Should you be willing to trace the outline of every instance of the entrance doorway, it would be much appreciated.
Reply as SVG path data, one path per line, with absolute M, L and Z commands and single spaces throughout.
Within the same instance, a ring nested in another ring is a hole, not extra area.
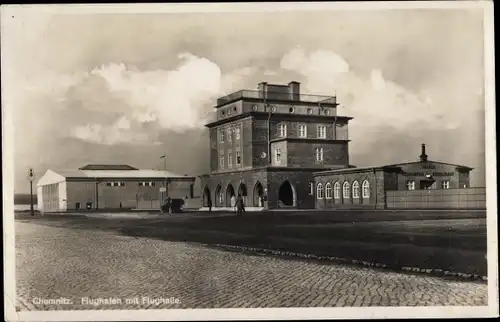
M 243 183 L 241 183 L 238 189 L 238 194 L 241 195 L 242 198 L 245 206 L 247 206 L 247 188 L 245 184 Z
M 258 181 L 254 188 L 253 199 L 253 205 L 256 207 L 263 207 L 263 197 L 264 193 L 262 184 L 259 182 Z
M 208 186 L 205 186 L 203 193 L 203 207 L 208 207 L 208 203 L 210 199 L 211 202 L 211 194 L 209 189 Z
M 435 180 L 421 180 L 420 183 L 420 189 L 428 190 L 429 189 L 435 189 L 435 184 L 434 186 Z
M 216 188 L 215 193 L 215 207 L 222 207 L 223 205 L 223 199 L 222 188 L 219 184 Z
M 230 184 L 229 184 L 226 189 L 226 207 L 234 207 L 235 199 L 236 199 L 235 195 L 235 191 L 232 185 Z
M 293 188 L 289 181 L 284 181 L 281 185 L 279 189 L 279 206 L 282 207 L 291 207 L 295 206 L 295 193 Z

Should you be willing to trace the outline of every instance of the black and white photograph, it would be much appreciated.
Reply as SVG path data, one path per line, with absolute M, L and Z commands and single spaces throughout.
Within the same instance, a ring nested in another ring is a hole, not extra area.
M 493 1 L 368 2 L 131 4 L 91 4 L 1 5 L 1 62 L 4 273 L 5 321 L 237 320 L 248 319 L 432 318 L 498 317 L 498 267 Z

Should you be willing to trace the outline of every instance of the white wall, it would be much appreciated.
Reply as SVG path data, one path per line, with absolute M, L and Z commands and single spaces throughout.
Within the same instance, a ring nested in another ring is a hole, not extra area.
M 59 193 L 59 210 L 62 211 L 66 211 L 67 209 L 67 185 L 65 181 L 64 182 L 60 182 L 58 185 Z
M 37 189 L 37 208 L 39 211 L 43 211 L 43 201 L 42 186 L 38 186 Z

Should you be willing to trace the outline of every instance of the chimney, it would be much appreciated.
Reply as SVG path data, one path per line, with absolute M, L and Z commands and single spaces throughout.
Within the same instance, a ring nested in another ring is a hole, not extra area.
M 292 81 L 288 84 L 290 96 L 292 100 L 296 101 L 300 101 L 300 83 L 295 81 Z
M 258 97 L 261 99 L 265 97 L 267 92 L 267 82 L 262 82 L 258 84 Z
M 426 148 L 425 144 L 422 144 L 421 147 L 421 155 L 418 157 L 420 157 L 420 161 L 423 162 L 427 161 L 428 160 L 428 156 L 425 152 L 425 146 Z

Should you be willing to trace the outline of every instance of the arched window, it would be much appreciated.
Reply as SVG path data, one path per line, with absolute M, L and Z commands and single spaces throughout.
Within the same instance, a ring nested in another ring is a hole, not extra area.
M 348 181 L 346 181 L 345 183 L 344 181 L 343 188 L 343 198 L 346 199 L 350 198 L 350 185 Z
M 370 185 L 368 181 L 366 179 L 362 184 L 362 197 L 365 198 L 369 198 L 370 196 Z
M 340 187 L 340 183 L 338 182 L 337 181 L 334 185 L 334 198 L 336 199 L 340 199 L 341 194 L 340 191 L 341 190 Z
M 327 183 L 325 186 L 325 198 L 328 199 L 332 199 L 332 188 L 331 183 Z
M 359 198 L 360 194 L 360 187 L 358 181 L 354 181 L 352 185 L 352 192 L 353 198 Z
M 322 183 L 318 183 L 317 186 L 316 190 L 317 198 L 318 199 L 323 199 L 323 185 Z

